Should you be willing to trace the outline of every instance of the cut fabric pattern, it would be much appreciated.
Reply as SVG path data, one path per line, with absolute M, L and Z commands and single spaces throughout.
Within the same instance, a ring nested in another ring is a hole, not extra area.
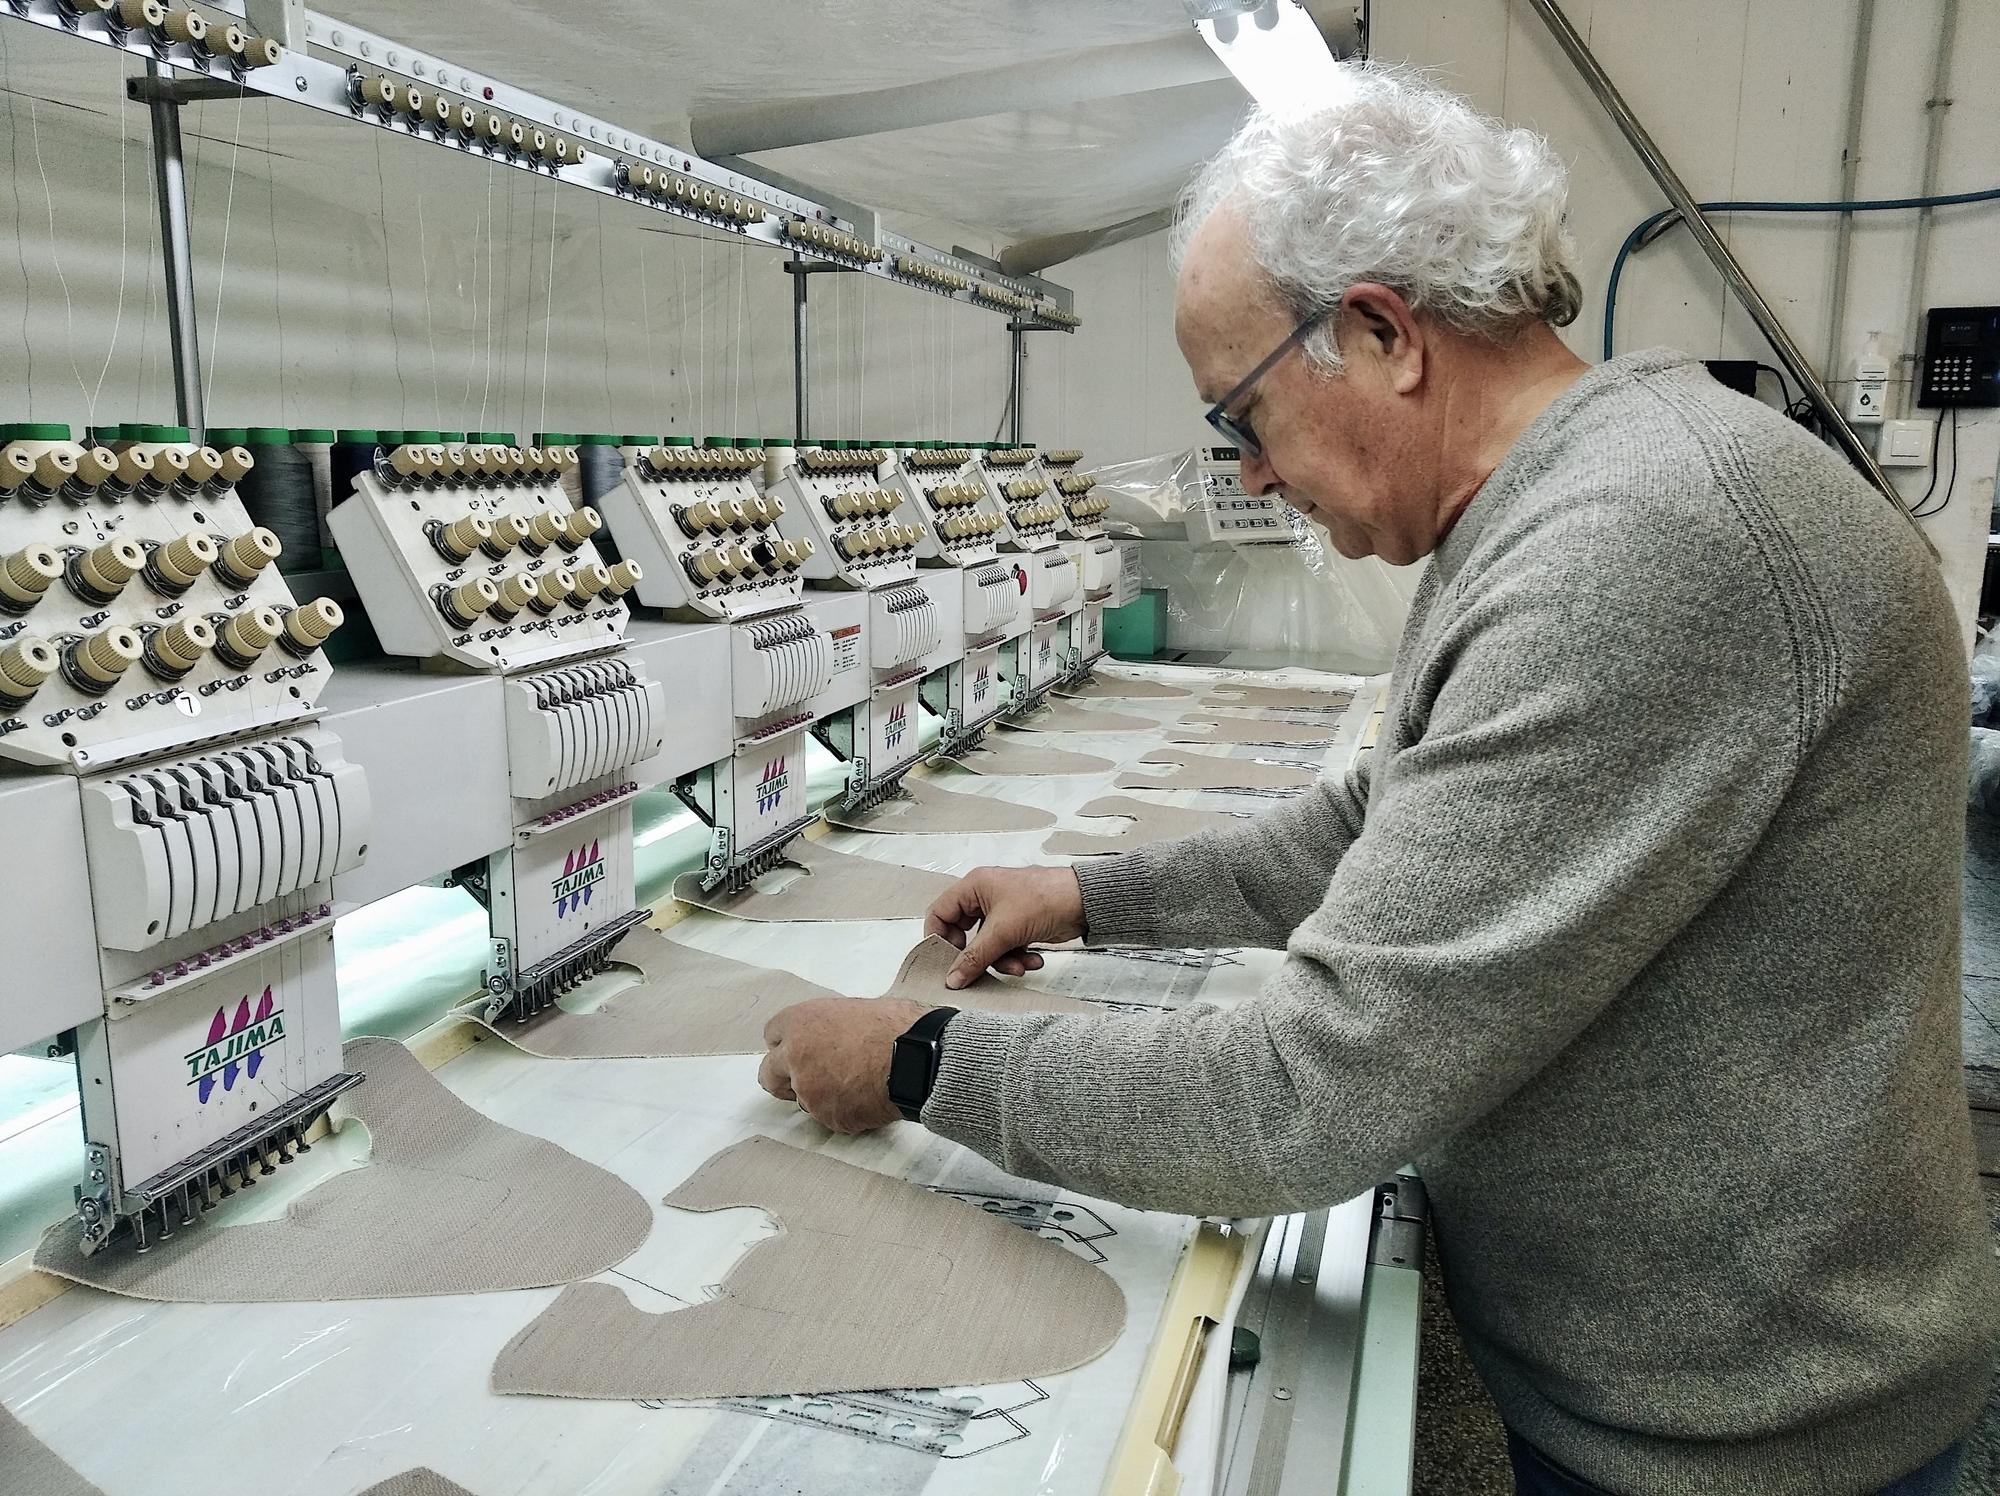
M 0 1406 L 0 1496 L 105 1496 L 101 1489 L 85 1479 L 50 1449 L 4 1406 Z
M 1061 684 L 1053 688 L 1056 695 L 1075 700 L 1109 700 L 1170 699 L 1190 697 L 1194 694 L 1191 689 L 1138 677 L 1106 673 L 1079 684 Z
M 1075 813 L 1084 817 L 1130 817 L 1122 831 L 1107 830 L 1102 834 L 1066 829 L 1055 831 L 1040 847 L 1044 854 L 1075 857 L 1121 853 L 1138 847 L 1207 830 L 1240 824 L 1240 818 L 1221 813 L 1153 803 L 1124 796 L 1104 796 L 1086 803 Z
M 835 851 L 803 836 L 786 848 L 783 860 L 804 872 L 774 892 L 766 892 L 754 885 L 735 893 L 702 890 L 699 872 L 680 874 L 673 886 L 674 897 L 689 904 L 740 919 L 766 922 L 868 920 L 920 917 L 940 894 L 957 880 L 945 875 Z
M 1331 720 L 1324 726 L 1302 724 L 1265 718 L 1233 717 L 1210 713 L 1196 713 L 1181 719 L 1166 730 L 1166 740 L 1173 743 L 1328 747 L 1333 742 L 1334 728 Z
M 521 1050 L 547 1058 L 655 1058 L 762 1053 L 764 1024 L 778 1011 L 804 1000 L 841 995 L 783 970 L 744 963 L 672 940 L 644 925 L 627 933 L 612 950 L 611 962 L 638 970 L 642 984 L 614 994 L 592 1012 L 568 1012 L 557 1005 L 523 1024 L 507 1018 L 496 1025 L 473 1019 Z
M 955 793 L 943 789 L 930 780 L 910 775 L 902 781 L 902 794 L 854 812 L 830 802 L 823 813 L 830 823 L 851 829 L 879 833 L 972 835 L 1037 830 L 1053 825 L 1056 817 L 1040 808 L 990 796 Z
M 400 1474 L 367 1489 L 359 1496 L 472 1496 L 472 1492 L 432 1470 L 420 1467 Z
M 1116 789 L 1199 790 L 1302 790 L 1314 783 L 1315 772 L 1305 768 L 1221 755 L 1155 750 L 1140 761 L 1139 767 L 1169 767 L 1172 772 L 1155 777 L 1129 772 L 1120 775 L 1113 781 Z
M 1332 691 L 1309 688 L 1248 685 L 1224 681 L 1213 686 L 1211 696 L 1201 701 L 1201 707 L 1254 707 L 1274 710 L 1327 712 L 1345 709 L 1353 700 L 1352 691 Z
M 664 1202 L 698 1212 L 753 1206 L 778 1217 L 781 1233 L 757 1243 L 731 1268 L 714 1301 L 656 1315 L 636 1309 L 621 1288 L 597 1282 L 572 1286 L 500 1351 L 490 1383 L 496 1392 L 572 1397 L 636 1399 L 780 1395 L 981 1384 L 1049 1375 L 1079 1366 L 1109 1348 L 1124 1324 L 1124 1296 L 1110 1276 L 1061 1247 L 957 1199 L 759 1136 L 717 1153 Z
M 1115 767 L 1112 760 L 1093 755 L 1072 752 L 1023 741 L 1019 735 L 989 733 L 978 746 L 955 755 L 949 761 L 975 773 L 1001 776 L 1046 777 L 1101 772 Z
M 1038 732 L 1110 733 L 1157 731 L 1160 725 L 1155 719 L 1087 709 L 1067 700 L 1051 699 L 1022 719 L 1002 721 L 1002 726 L 1019 731 Z
M 279 1219 L 222 1228 L 199 1216 L 141 1254 L 115 1247 L 86 1258 L 79 1249 L 80 1228 L 74 1219 L 51 1228 L 36 1251 L 35 1266 L 76 1282 L 141 1299 L 174 1302 L 251 1303 L 412 1297 L 552 1286 L 591 1276 L 626 1259 L 645 1239 L 653 1221 L 647 1202 L 620 1179 L 551 1143 L 507 1128 L 459 1100 L 398 1041 L 364 1037 L 347 1043 L 344 1064 L 368 1077 L 336 1105 L 366 1125 L 373 1146 L 369 1165 L 334 1175 L 299 1197 Z
M 891 988 L 884 996 L 997 1013 L 1102 1013 L 1106 1010 L 1080 999 L 1008 985 L 988 975 L 960 990 L 945 989 L 944 978 L 960 952 L 940 936 L 927 936 L 906 957 Z

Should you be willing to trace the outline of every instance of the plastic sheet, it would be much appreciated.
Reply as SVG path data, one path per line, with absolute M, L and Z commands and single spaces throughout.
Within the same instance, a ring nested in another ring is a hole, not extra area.
M 1127 1330 L 1102 1358 L 1061 1376 L 1009 1384 L 820 1398 L 751 1398 L 687 1405 L 499 1399 L 486 1386 L 498 1349 L 554 1300 L 555 1290 L 329 1304 L 145 1304 L 76 1288 L 0 1332 L 0 1401 L 54 1452 L 111 1496 L 348 1496 L 414 1466 L 428 1466 L 483 1496 L 571 1490 L 599 1496 L 677 1491 L 866 1490 L 893 1496 L 948 1496 L 993 1491 L 1079 1496 L 1098 1490 L 1152 1342 L 1190 1220 L 1075 1198 L 1006 1177 L 967 1152 L 908 1126 L 841 1140 L 755 1089 L 756 1057 L 546 1062 L 483 1043 L 437 1072 L 454 1093 L 503 1124 L 550 1139 L 658 1200 L 722 1146 L 759 1133 L 956 1194 L 1052 1235 L 1114 1276 L 1129 1303 Z M 883 992 L 919 932 L 914 919 L 768 927 L 697 914 L 672 927 L 669 939 L 801 973 L 837 991 Z M 1246 1000 L 1283 959 L 1278 952 L 1056 952 L 1024 985 L 1134 1007 Z M 649 1240 L 608 1278 L 648 1310 L 701 1300 L 747 1246 L 775 1228 L 759 1211 L 696 1215 L 658 1209 Z M 1077 735 L 1073 745 L 1114 761 L 1101 773 L 1048 781 L 946 773 L 952 791 L 1033 801 L 1075 825 L 1074 808 L 1106 793 L 1114 773 L 1154 745 L 1150 734 Z M 954 873 L 983 862 L 1039 862 L 1040 830 L 961 838 L 829 832 L 828 846 Z M 1297 750 L 1301 763 L 1348 757 L 1373 704 L 1365 690 L 1342 717 L 1333 750 Z M 1140 670 L 1202 687 L 1244 671 Z M 1186 709 L 1178 699 L 1124 703 L 1166 724 Z M 1281 671 L 1255 680 L 1353 686 L 1355 681 Z M 1177 791 L 1167 802 L 1235 809 L 1230 797 Z
M 1354 562 L 1338 554 L 1315 525 L 1295 519 L 1293 543 L 1243 546 L 1189 544 L 1184 518 L 1199 483 L 1196 451 L 1188 448 L 1094 469 L 1098 492 L 1112 499 L 1106 523 L 1141 538 L 1141 586 L 1167 592 L 1168 618 L 1165 645 L 1171 651 L 1246 653 L 1262 662 L 1368 674 L 1388 670 L 1420 572 L 1418 567 L 1391 568 L 1373 557 Z

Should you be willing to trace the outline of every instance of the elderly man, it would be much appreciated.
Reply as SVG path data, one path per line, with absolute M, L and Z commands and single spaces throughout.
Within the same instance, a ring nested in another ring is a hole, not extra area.
M 1246 824 L 1068 868 L 980 869 L 937 902 L 929 924 L 964 947 L 950 982 L 1038 967 L 1037 942 L 1284 947 L 1286 963 L 1251 1004 L 1149 1017 L 1008 1016 L 846 1000 L 803 1005 L 773 1021 L 763 1083 L 836 1129 L 863 1130 L 908 1114 L 1018 1174 L 1148 1208 L 1239 1216 L 1329 1206 L 1414 1161 L 1427 1181 L 1451 1305 L 1511 1433 L 1520 1490 L 1761 1496 L 1947 1492 L 1987 1388 L 1997 1287 L 1959 1082 L 1958 903 L 1966 713 L 1963 657 L 1945 588 L 1910 523 L 1802 430 L 1667 351 L 1584 367 L 1551 331 L 1576 312 L 1561 171 L 1543 142 L 1394 72 L 1356 69 L 1341 103 L 1301 117 L 1254 117 L 1201 179 L 1186 209 L 1176 332 L 1199 391 L 1242 448 L 1245 487 L 1282 493 L 1350 555 L 1429 563 L 1399 648 L 1380 744 L 1356 770 Z

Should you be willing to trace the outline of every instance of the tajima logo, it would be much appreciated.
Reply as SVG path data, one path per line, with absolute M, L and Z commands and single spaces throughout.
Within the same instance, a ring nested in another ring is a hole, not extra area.
M 789 778 L 785 758 L 781 756 L 769 761 L 762 773 L 757 788 L 757 809 L 759 814 L 768 814 L 778 806 L 789 784 Z
M 982 664 L 975 674 L 973 686 L 973 699 L 975 704 L 983 703 L 991 687 L 990 667 Z
M 892 710 L 885 725 L 884 734 L 885 748 L 894 750 L 907 730 L 907 704 L 899 703 Z
M 187 1084 L 198 1086 L 198 1103 L 206 1104 L 219 1081 L 225 1091 L 232 1090 L 239 1077 L 255 1079 L 263 1061 L 263 1051 L 286 1037 L 281 1008 L 275 1007 L 272 989 L 267 985 L 253 1010 L 248 995 L 240 1000 L 232 1019 L 225 1007 L 219 1007 L 210 1024 L 206 1044 L 183 1057 L 190 1074 Z
M 552 883 L 555 911 L 559 919 L 590 901 L 592 888 L 606 877 L 598 842 L 594 839 L 587 849 L 581 847 L 566 855 L 564 873 Z

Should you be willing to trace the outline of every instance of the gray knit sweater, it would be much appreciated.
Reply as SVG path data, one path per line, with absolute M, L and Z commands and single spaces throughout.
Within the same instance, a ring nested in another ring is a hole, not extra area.
M 1968 1429 L 1985 1397 L 2000 1296 L 1976 1182 L 1959 1064 L 1959 901 L 1967 711 L 1964 657 L 1943 584 L 1911 530 L 1827 450 L 1767 407 L 1725 391 L 1682 355 L 1649 352 L 1594 368 L 1563 394 L 1514 447 L 1437 549 L 1402 636 L 1384 728 L 1371 759 L 1250 823 L 1077 865 L 1092 942 L 1162 946 L 1282 945 L 1289 958 L 1252 1004 L 1147 1017 L 959 1015 L 924 1122 L 1016 1173 L 1147 1208 L 1243 1216 L 1329 1206 L 1415 1161 L 1428 1185 L 1452 1308 L 1508 1423 L 1559 1462 L 1614 1493 L 1755 1496 L 1867 1492 L 1923 1464 Z

